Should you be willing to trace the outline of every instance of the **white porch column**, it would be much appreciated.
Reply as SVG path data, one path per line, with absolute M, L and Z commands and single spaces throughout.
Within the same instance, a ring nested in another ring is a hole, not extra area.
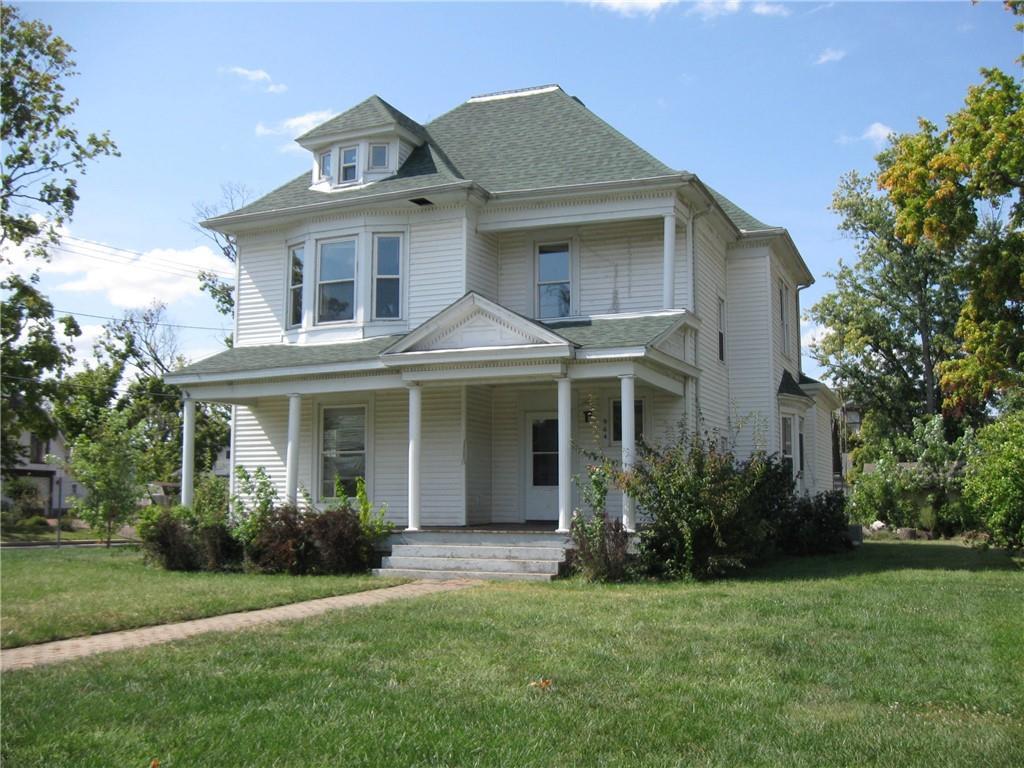
M 418 384 L 410 384 L 409 389 L 409 435 L 408 458 L 408 523 L 407 530 L 414 531 L 419 530 L 420 522 L 420 474 L 422 419 L 422 390 Z
M 564 377 L 557 380 L 558 443 L 558 532 L 568 532 L 570 528 L 571 506 L 571 469 L 572 399 L 570 378 Z
M 195 428 L 195 401 L 190 397 L 184 397 L 183 402 L 183 429 L 182 452 L 181 481 L 181 504 L 187 507 L 192 505 L 193 501 L 194 479 L 194 450 Z
M 675 262 L 676 240 L 676 215 L 672 213 L 664 216 L 663 257 L 663 310 L 675 309 Z
M 620 376 L 621 386 L 621 438 L 622 462 L 624 469 L 628 470 L 634 465 L 635 451 L 635 380 L 634 375 L 629 374 Z M 629 531 L 633 531 L 635 527 L 634 510 L 634 500 L 629 496 L 623 493 L 622 506 L 622 524 Z
M 298 476 L 301 400 L 301 394 L 288 394 L 288 418 L 286 464 L 286 500 L 288 504 L 295 505 L 298 501 Z

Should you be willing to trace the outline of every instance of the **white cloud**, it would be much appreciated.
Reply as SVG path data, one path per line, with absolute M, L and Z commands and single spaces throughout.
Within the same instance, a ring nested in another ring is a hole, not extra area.
M 735 14 L 740 10 L 741 4 L 740 0 L 697 0 L 687 12 L 690 15 L 697 15 L 706 21 L 725 15 Z
M 827 63 L 842 61 L 848 53 L 844 50 L 831 48 L 825 48 L 819 55 L 815 63 L 819 65 Z
M 826 337 L 830 332 L 828 328 L 820 325 L 810 320 L 801 320 L 801 348 L 806 351 L 809 351 Z
M 877 121 L 872 123 L 858 136 L 851 136 L 845 133 L 841 134 L 834 142 L 841 145 L 846 145 L 864 141 L 872 142 L 876 147 L 881 148 L 888 140 L 894 131 L 891 127 L 883 123 Z
M 755 2 L 752 8 L 752 12 L 757 15 L 766 16 L 786 17 L 791 15 L 791 9 L 782 3 L 759 2 Z
M 872 141 L 876 146 L 880 147 L 887 142 L 889 138 L 894 132 L 890 126 L 880 122 L 872 122 L 860 137 L 864 140 Z
M 238 77 L 248 82 L 259 85 L 263 85 L 265 92 L 275 94 L 282 93 L 287 90 L 287 85 L 280 83 L 275 83 L 269 73 L 262 69 L 250 69 L 238 66 L 231 66 L 233 67 L 223 68 L 221 71 Z
M 288 118 L 273 124 L 269 125 L 261 121 L 255 127 L 255 134 L 260 137 L 275 136 L 284 136 L 293 139 L 335 116 L 337 112 L 330 110 L 319 110 Z M 300 153 L 305 151 L 298 145 L 291 141 L 280 146 L 279 151 L 287 153 Z
M 652 16 L 665 7 L 676 4 L 679 0 L 590 0 L 590 4 L 627 17 L 632 17 L 641 15 Z

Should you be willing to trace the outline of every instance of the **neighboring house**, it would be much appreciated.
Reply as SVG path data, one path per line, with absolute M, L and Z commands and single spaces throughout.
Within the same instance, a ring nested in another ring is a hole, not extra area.
M 195 399 L 232 404 L 232 461 L 249 469 L 264 465 L 285 499 L 299 499 L 304 488 L 318 505 L 333 500 L 336 477 L 347 494 L 362 475 L 375 502 L 388 504 L 388 517 L 403 527 L 506 525 L 544 520 L 564 532 L 579 496 L 571 480 L 588 462 L 577 449 L 596 450 L 630 462 L 639 439 L 656 445 L 688 430 L 712 431 L 735 442 L 742 456 L 759 447 L 783 454 L 803 491 L 832 488 L 832 413 L 840 404 L 826 386 L 800 373 L 799 291 L 814 280 L 786 229 L 761 223 L 688 172 L 673 170 L 616 131 L 556 85 L 475 97 L 422 126 L 375 95 L 298 138 L 312 169 L 244 208 L 210 219 L 203 225 L 238 238 L 235 346 L 166 377 L 186 391 L 183 498 L 190 502 Z M 631 529 L 637 521 L 631 500 L 612 493 L 608 509 Z
M 72 498 L 84 495 L 84 492 L 60 464 L 50 464 L 46 462 L 46 456 L 51 454 L 63 460 L 67 460 L 69 453 L 69 446 L 61 433 L 48 440 L 25 430 L 19 437 L 19 444 L 24 450 L 24 457 L 12 472 L 13 476 L 25 479 L 35 487 L 37 495 L 43 514 L 51 517 L 68 512 Z

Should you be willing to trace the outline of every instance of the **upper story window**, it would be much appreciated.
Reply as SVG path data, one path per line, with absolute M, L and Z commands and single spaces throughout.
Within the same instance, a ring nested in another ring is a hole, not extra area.
M 356 146 L 341 148 L 341 154 L 340 179 L 342 183 L 357 181 L 358 173 L 357 167 L 358 163 L 358 149 Z
M 719 298 L 718 305 L 718 356 L 720 361 L 725 361 L 725 356 L 726 308 L 724 299 Z
M 783 354 L 790 354 L 790 335 L 791 331 L 790 320 L 790 287 L 780 278 L 778 290 L 779 294 L 780 320 L 782 336 L 781 346 Z
M 571 315 L 571 253 L 569 243 L 562 243 L 541 245 L 538 247 L 536 272 L 537 276 L 537 316 L 543 319 L 567 317 Z
M 291 248 L 289 254 L 289 273 L 288 282 L 289 292 L 288 315 L 288 327 L 301 326 L 303 317 L 303 282 L 304 260 L 304 246 L 300 245 Z
M 325 151 L 320 154 L 319 159 L 319 175 L 321 180 L 330 180 L 332 177 L 332 151 Z
M 348 321 L 354 319 L 356 262 L 357 242 L 355 238 L 323 242 L 319 244 L 317 272 L 317 323 Z
M 370 156 L 370 170 L 383 170 L 389 167 L 389 144 L 371 144 L 369 152 Z
M 397 319 L 401 317 L 401 235 L 374 235 L 373 246 L 374 307 L 373 314 L 375 319 Z

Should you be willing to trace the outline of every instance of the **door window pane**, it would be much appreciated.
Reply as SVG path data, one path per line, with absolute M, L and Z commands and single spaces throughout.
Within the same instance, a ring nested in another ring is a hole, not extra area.
M 366 458 L 365 451 L 365 410 L 361 408 L 327 408 L 323 412 L 321 447 L 321 498 L 335 498 L 335 479 L 340 481 L 347 496 L 355 495 L 356 478 L 365 477 Z
M 558 457 L 557 453 L 553 454 L 547 453 L 535 453 L 533 456 L 533 485 L 537 487 L 552 486 L 558 486 Z
M 532 428 L 532 448 L 534 452 L 557 452 L 558 448 L 558 424 L 557 419 L 545 419 L 543 420 L 534 420 Z

